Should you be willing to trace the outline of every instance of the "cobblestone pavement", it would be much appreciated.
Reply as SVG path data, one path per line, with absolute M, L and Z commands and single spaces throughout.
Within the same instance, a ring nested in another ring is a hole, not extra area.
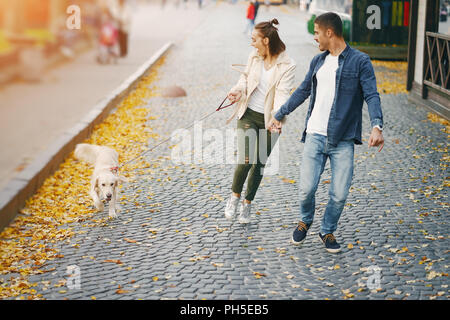
M 344 248 L 340 254 L 327 254 L 318 236 L 321 218 L 328 199 L 329 165 L 325 169 L 317 194 L 317 209 L 315 221 L 302 248 L 289 244 L 293 230 L 298 222 L 298 178 L 303 146 L 300 142 L 306 111 L 307 102 L 289 117 L 280 140 L 280 168 L 277 174 L 265 176 L 254 202 L 252 222 L 248 225 L 228 222 L 223 215 L 225 202 L 230 192 L 234 165 L 209 163 L 175 164 L 170 158 L 174 143 L 162 145 L 147 155 L 146 160 L 153 164 L 152 168 L 137 171 L 134 179 L 124 186 L 123 213 L 116 220 L 105 220 L 107 212 L 97 214 L 99 219 L 71 225 L 78 234 L 59 247 L 64 258 L 48 262 L 48 268 L 55 268 L 55 272 L 29 277 L 40 284 L 36 290 L 49 299 L 240 299 L 448 299 L 448 204 L 447 135 L 440 124 L 427 121 L 427 111 L 407 102 L 406 94 L 381 96 L 385 122 L 385 146 L 380 154 L 364 145 L 355 147 L 355 173 L 350 194 L 335 235 Z M 173 99 L 158 97 L 149 99 L 148 106 L 156 120 L 150 120 L 149 125 L 163 139 L 215 109 L 238 78 L 238 74 L 229 67 L 231 63 L 245 63 L 250 48 L 248 36 L 243 35 L 245 6 L 222 4 L 209 8 L 208 17 L 185 41 L 170 52 L 159 72 L 160 78 L 155 85 L 161 87 L 176 84 L 187 90 L 187 97 Z M 261 7 L 259 20 L 278 17 L 281 35 L 297 65 L 297 85 L 303 79 L 311 59 L 318 51 L 305 28 L 305 17 L 290 8 L 274 7 L 267 11 Z M 232 110 L 226 109 L 206 119 L 202 124 L 202 129 L 220 128 L 222 132 L 235 126 L 235 121 L 226 126 L 225 121 Z M 76 264 L 81 275 L 80 290 L 56 285 L 68 279 L 66 268 Z M 370 132 L 368 113 L 365 106 L 363 117 L 363 137 L 366 143 Z

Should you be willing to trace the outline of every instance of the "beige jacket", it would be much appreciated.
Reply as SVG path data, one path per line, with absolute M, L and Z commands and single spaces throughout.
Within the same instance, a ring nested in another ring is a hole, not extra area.
M 296 65 L 294 61 L 287 55 L 286 50 L 278 56 L 274 67 L 275 69 L 271 78 L 268 91 L 265 98 L 264 116 L 266 129 L 269 129 L 269 124 L 274 115 L 283 104 L 287 101 L 294 86 L 295 71 Z M 241 90 L 242 96 L 237 105 L 232 115 L 227 121 L 228 124 L 236 115 L 240 120 L 248 107 L 248 102 L 251 95 L 258 85 L 260 80 L 260 75 L 263 62 L 263 58 L 258 55 L 255 49 L 249 56 L 247 64 L 238 82 L 230 91 Z M 283 122 L 285 122 L 287 117 L 284 117 Z

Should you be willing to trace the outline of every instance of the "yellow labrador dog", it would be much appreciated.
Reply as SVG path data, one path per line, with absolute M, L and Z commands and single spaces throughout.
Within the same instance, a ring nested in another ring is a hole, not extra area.
M 113 218 L 117 217 L 117 213 L 119 209 L 117 202 L 118 186 L 119 182 L 124 182 L 127 180 L 118 174 L 119 165 L 118 158 L 118 154 L 114 149 L 107 147 L 82 143 L 76 146 L 74 155 L 77 159 L 88 162 L 90 164 L 94 165 L 94 169 L 91 182 L 90 194 L 94 202 L 94 205 L 98 210 L 103 211 L 104 207 L 102 200 L 106 200 L 109 204 L 109 217 Z

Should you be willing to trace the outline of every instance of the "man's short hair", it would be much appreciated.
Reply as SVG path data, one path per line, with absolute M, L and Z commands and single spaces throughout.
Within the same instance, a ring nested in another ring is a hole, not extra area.
M 336 36 L 339 37 L 343 37 L 343 25 L 340 16 L 332 12 L 328 12 L 320 15 L 315 18 L 314 23 L 319 25 L 320 28 L 327 29 L 331 29 Z

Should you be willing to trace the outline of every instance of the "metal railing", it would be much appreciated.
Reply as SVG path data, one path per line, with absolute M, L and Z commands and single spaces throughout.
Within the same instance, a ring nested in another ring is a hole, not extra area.
M 426 32 L 425 69 L 423 82 L 424 84 L 448 95 L 450 95 L 450 68 L 449 64 L 450 58 L 450 36 L 431 32 Z

